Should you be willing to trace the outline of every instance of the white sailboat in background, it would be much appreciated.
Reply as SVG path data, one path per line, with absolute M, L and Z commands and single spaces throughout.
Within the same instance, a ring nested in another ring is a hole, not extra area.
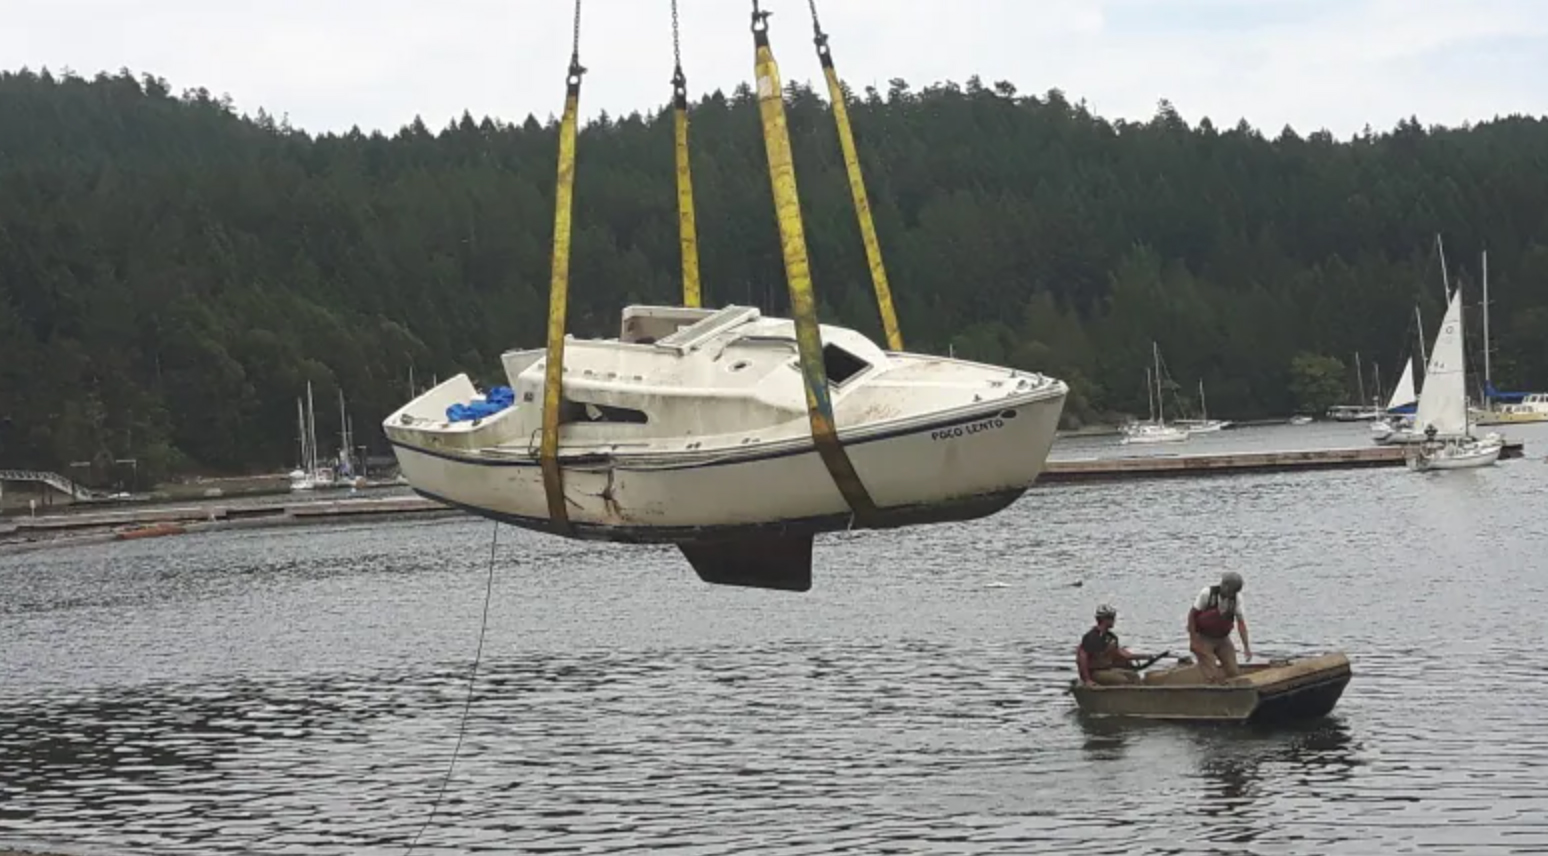
M 1415 418 L 1415 426 L 1423 438 L 1421 442 L 1408 445 L 1407 464 L 1414 470 L 1473 468 L 1494 465 L 1503 449 L 1503 438 L 1494 431 L 1482 438 L 1472 436 L 1465 381 L 1464 331 L 1462 327 L 1461 286 L 1452 293 L 1429 360 Z
M 1199 384 L 1200 418 L 1196 419 L 1179 419 L 1174 423 L 1178 426 L 1184 428 L 1192 434 L 1217 432 L 1233 424 L 1229 420 L 1209 419 L 1207 413 L 1207 406 L 1203 381 L 1201 377 Z
M 299 467 L 290 473 L 291 491 L 301 491 L 331 488 L 337 486 L 335 470 L 322 464 L 318 456 L 312 386 L 308 380 L 305 407 L 297 399 L 300 437 L 301 461 Z
M 1362 404 L 1350 405 L 1336 405 L 1329 408 L 1326 414 L 1328 418 L 1341 422 L 1364 421 L 1378 419 L 1383 415 L 1383 411 L 1374 401 L 1366 403 L 1362 363 L 1360 354 L 1357 350 L 1354 355 L 1358 393 L 1356 398 Z
M 1123 429 L 1124 435 L 1120 440 L 1120 444 L 1148 444 L 1186 441 L 1191 434 L 1187 429 L 1165 424 L 1160 377 L 1159 346 L 1153 341 L 1153 359 L 1155 366 L 1154 373 L 1147 371 L 1147 394 L 1151 399 L 1151 418 L 1148 422 L 1127 424 Z M 1150 382 L 1154 379 L 1154 389 Z
M 1386 406 L 1387 415 L 1371 424 L 1370 430 L 1376 443 L 1385 445 L 1420 441 L 1424 436 L 1415 429 L 1413 415 L 1400 413 L 1402 409 L 1415 406 L 1418 400 L 1418 390 L 1414 381 L 1414 363 L 1411 356 L 1406 363 L 1404 371 Z M 1421 360 L 1426 360 L 1422 341 L 1423 329 L 1421 320 L 1419 329 L 1421 340 Z
M 315 487 L 315 481 L 312 475 L 314 456 L 312 444 L 312 434 L 308 429 L 305 411 L 301 400 L 298 396 L 297 401 L 298 418 L 299 460 L 298 467 L 290 472 L 291 491 L 308 491 Z

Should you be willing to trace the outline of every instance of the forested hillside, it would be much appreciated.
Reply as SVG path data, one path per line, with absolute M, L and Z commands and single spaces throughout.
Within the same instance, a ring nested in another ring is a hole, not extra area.
M 336 389 L 345 390 L 360 438 L 380 444 L 379 421 L 408 394 L 411 369 L 418 384 L 462 370 L 496 378 L 501 350 L 543 342 L 556 137 L 553 119 L 512 124 L 466 116 L 437 131 L 417 120 L 394 135 L 308 136 L 262 114 L 250 120 L 204 90 L 173 94 L 164 80 L 125 73 L 88 80 L 25 71 L 0 75 L 0 464 L 58 468 L 74 461 L 137 457 L 143 472 L 273 470 L 296 462 L 295 397 L 313 382 L 324 451 L 336 427 Z M 1072 383 L 1072 421 L 1147 410 L 1144 377 L 1154 338 L 1183 398 L 1205 380 L 1211 414 L 1249 418 L 1327 404 L 1316 377 L 1291 379 L 1297 355 L 1323 355 L 1339 362 L 1300 359 L 1303 374 L 1331 373 L 1353 393 L 1355 351 L 1390 385 L 1414 343 L 1413 305 L 1421 303 L 1430 338 L 1443 311 L 1436 233 L 1476 309 L 1480 250 L 1488 249 L 1497 385 L 1548 389 L 1548 123 L 1515 117 L 1466 129 L 1427 129 L 1414 122 L 1351 141 L 1186 121 L 1164 102 L 1149 123 L 1108 122 L 1053 91 L 1037 97 L 970 83 L 856 92 L 851 110 L 907 346 L 1045 370 Z M 578 335 L 615 334 L 621 305 L 680 300 L 670 114 L 655 112 L 593 123 L 580 135 L 570 329 Z M 787 304 L 756 106 L 746 87 L 694 104 L 692 140 L 706 303 L 751 302 L 778 314 Z M 825 315 L 879 335 L 879 324 L 830 113 L 811 90 L 790 89 L 790 123 L 816 282 Z

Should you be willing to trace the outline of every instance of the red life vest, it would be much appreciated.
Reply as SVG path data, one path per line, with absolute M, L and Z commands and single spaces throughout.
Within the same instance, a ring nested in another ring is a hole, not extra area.
M 1220 605 L 1220 593 L 1219 586 L 1211 586 L 1206 608 L 1195 615 L 1195 624 L 1201 635 L 1212 638 L 1223 638 L 1229 635 L 1234 626 L 1235 620 L 1234 609 L 1221 610 Z

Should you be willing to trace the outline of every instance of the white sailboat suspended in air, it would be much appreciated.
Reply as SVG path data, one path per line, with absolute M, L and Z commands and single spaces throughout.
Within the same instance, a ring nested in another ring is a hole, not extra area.
M 1464 335 L 1462 324 L 1461 285 L 1450 296 L 1447 310 L 1431 352 L 1415 418 L 1415 427 L 1425 439 L 1408 447 L 1407 463 L 1412 470 L 1476 468 L 1495 464 L 1503 447 L 1503 438 L 1497 433 L 1491 432 L 1482 438 L 1474 437 L 1466 398 Z

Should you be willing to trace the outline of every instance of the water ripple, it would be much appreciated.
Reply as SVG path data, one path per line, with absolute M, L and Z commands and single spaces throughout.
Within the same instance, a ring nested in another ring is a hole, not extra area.
M 1548 532 L 1548 495 L 1525 460 L 1443 481 L 1395 470 L 1084 486 L 1035 491 L 1002 516 L 973 524 L 828 537 L 818 547 L 817 589 L 805 596 L 703 587 L 672 549 L 574 543 L 503 530 L 489 634 L 461 757 L 422 853 L 680 853 L 1524 853 L 1548 849 L 1548 737 L 1534 716 L 1548 657 L 1533 635 L 1548 595 L 1538 556 Z M 68 853 L 398 853 L 424 820 L 455 741 L 483 594 L 488 523 L 448 520 L 386 527 L 345 526 L 100 545 L 0 559 L 0 837 Z M 1356 675 L 1333 718 L 1279 731 L 1117 723 L 1078 716 L 1064 688 L 1072 674 L 1071 651 L 1096 601 L 1117 603 L 1124 640 L 1139 649 L 1184 651 L 1182 624 L 1191 595 L 1226 566 L 1244 571 L 1254 643 L 1263 657 L 1339 648 L 1351 652 Z

